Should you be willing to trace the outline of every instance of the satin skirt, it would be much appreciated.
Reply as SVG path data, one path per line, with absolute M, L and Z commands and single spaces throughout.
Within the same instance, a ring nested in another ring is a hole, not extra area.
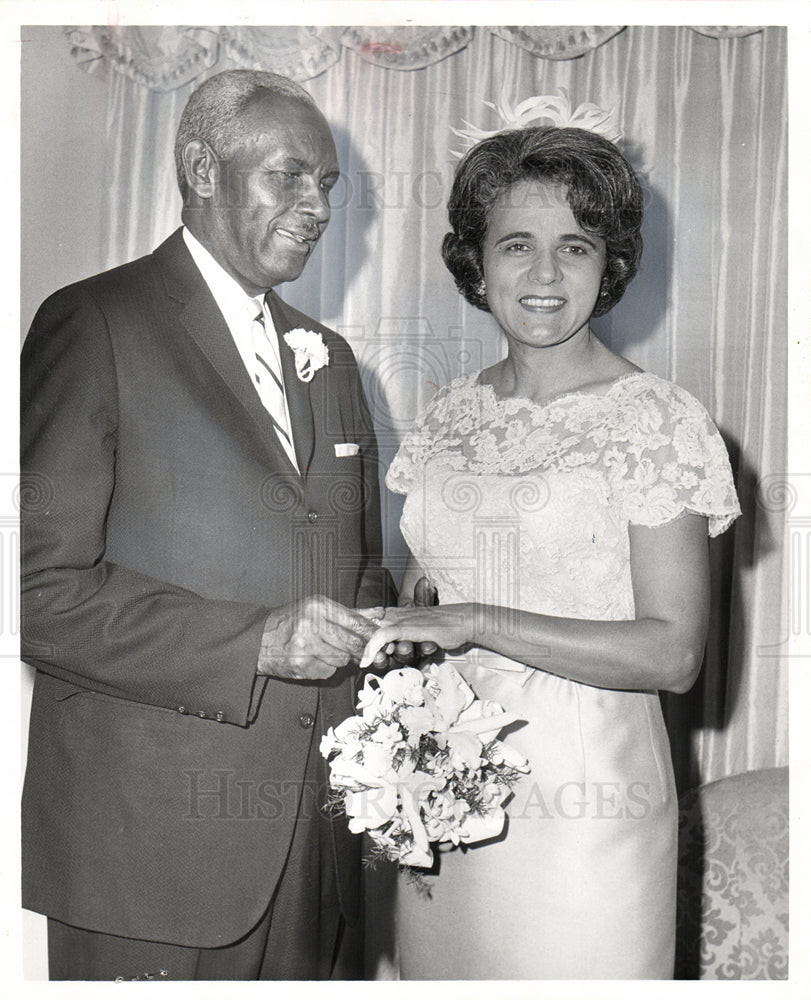
M 408 980 L 569 979 L 668 979 L 673 975 L 677 844 L 677 803 L 668 741 L 657 693 L 611 691 L 578 684 L 531 668 L 493 669 L 501 658 L 476 653 L 453 661 L 480 698 L 490 698 L 525 721 L 512 725 L 505 739 L 528 758 L 532 769 L 514 788 L 504 832 L 492 841 L 440 853 L 436 868 L 425 876 L 430 899 L 399 877 L 392 907 L 393 937 L 389 957 L 378 965 L 392 977 Z M 379 913 L 373 935 L 383 931 Z

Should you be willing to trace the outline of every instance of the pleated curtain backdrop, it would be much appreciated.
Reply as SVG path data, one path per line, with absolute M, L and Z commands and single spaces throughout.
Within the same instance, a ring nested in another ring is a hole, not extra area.
M 576 58 L 538 56 L 519 29 L 445 29 L 447 53 L 434 50 L 413 69 L 389 40 L 375 41 L 374 29 L 357 29 L 351 46 L 314 49 L 297 73 L 332 125 L 343 172 L 329 229 L 301 280 L 280 289 L 283 297 L 344 334 L 356 350 L 372 404 L 384 462 L 390 460 L 406 427 L 439 386 L 457 375 L 495 362 L 505 347 L 491 317 L 464 304 L 442 264 L 439 249 L 446 226 L 445 201 L 456 161 L 450 151 L 459 144 L 449 129 L 465 121 L 490 129 L 499 124 L 485 103 L 505 92 L 512 101 L 565 88 L 573 105 L 587 100 L 614 110 L 625 137 L 621 146 L 642 175 L 647 197 L 644 266 L 621 304 L 595 325 L 608 344 L 637 364 L 683 386 L 704 402 L 728 443 L 744 513 L 733 532 L 713 542 L 713 615 L 704 671 L 690 695 L 664 699 L 681 789 L 733 773 L 787 763 L 787 669 L 782 571 L 786 453 L 786 251 L 787 207 L 786 30 L 777 26 L 746 32 L 659 25 L 607 29 Z M 134 75 L 109 71 L 107 130 L 109 153 L 103 225 L 109 267 L 149 251 L 178 224 L 180 201 L 175 187 L 172 151 L 176 123 L 189 93 L 203 78 L 222 69 L 247 65 L 286 70 L 273 61 L 272 30 L 242 27 L 186 62 L 157 88 Z M 386 498 L 387 560 L 396 574 L 405 553 L 398 532 L 399 503 Z

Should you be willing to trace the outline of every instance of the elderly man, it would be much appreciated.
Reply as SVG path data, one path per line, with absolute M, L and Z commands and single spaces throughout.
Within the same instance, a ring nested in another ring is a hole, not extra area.
M 330 217 L 329 194 L 339 174 L 335 148 L 326 121 L 303 88 L 276 74 L 238 71 L 216 75 L 193 93 L 182 116 L 175 150 L 185 225 L 148 256 L 61 290 L 42 304 L 22 352 L 23 475 L 45 500 L 24 510 L 23 654 L 36 668 L 23 813 L 25 906 L 48 915 L 51 979 L 310 979 L 330 976 L 342 925 L 358 919 L 358 839 L 323 814 L 325 776 L 319 735 L 353 711 L 352 670 L 374 626 L 356 609 L 385 604 L 393 596 L 381 565 L 377 448 L 354 357 L 339 336 L 283 303 L 270 288 L 299 277 Z

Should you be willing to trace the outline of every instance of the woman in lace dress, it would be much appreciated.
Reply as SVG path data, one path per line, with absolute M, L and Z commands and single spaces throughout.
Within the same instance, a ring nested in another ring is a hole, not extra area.
M 443 256 L 466 300 L 492 313 L 507 340 L 504 360 L 441 389 L 403 442 L 387 477 L 390 489 L 407 494 L 401 526 L 413 556 L 403 593 L 424 573 L 438 590 L 438 607 L 390 609 L 368 652 L 396 640 L 430 640 L 457 655 L 450 657 L 480 698 L 492 699 L 527 722 L 511 727 L 507 740 L 528 758 L 533 771 L 516 785 L 504 834 L 496 840 L 439 854 L 426 899 L 404 884 L 397 895 L 397 936 L 402 979 L 670 978 L 674 946 L 677 808 L 669 747 L 657 691 L 687 692 L 701 668 L 708 611 L 708 537 L 724 530 L 739 512 L 724 444 L 706 412 L 691 395 L 612 352 L 595 337 L 588 320 L 616 305 L 636 271 L 641 250 L 642 192 L 631 168 L 611 141 L 577 128 L 538 127 L 499 133 L 471 149 L 457 170 L 449 205 L 452 232 L 445 237 Z

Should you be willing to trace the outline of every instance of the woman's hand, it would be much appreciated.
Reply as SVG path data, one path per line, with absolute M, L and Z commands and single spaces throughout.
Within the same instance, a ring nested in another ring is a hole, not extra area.
M 709 603 L 709 573 L 706 517 L 689 513 L 669 523 L 652 528 L 633 525 L 629 528 L 631 568 L 636 618 L 617 620 L 566 618 L 499 606 L 470 603 L 432 607 L 388 608 L 376 623 L 381 627 L 367 642 L 360 665 L 368 668 L 378 651 L 397 642 L 433 642 L 450 652 L 468 644 L 478 646 L 532 667 L 588 685 L 621 690 L 665 690 L 683 694 L 693 684 L 701 665 Z
M 475 631 L 476 604 L 456 604 L 447 606 L 386 608 L 378 629 L 367 643 L 360 662 L 361 668 L 366 668 L 374 662 L 376 656 L 390 644 L 404 641 L 422 644 L 423 649 L 429 643 L 446 650 L 458 649 L 473 640 Z
M 415 642 L 405 640 L 398 642 L 389 642 L 383 649 L 379 650 L 372 665 L 379 670 L 405 666 L 413 666 L 426 657 L 434 655 L 437 651 L 436 643 L 429 641 Z M 417 578 L 413 588 L 413 595 L 409 598 L 401 598 L 400 608 L 406 608 L 432 606 L 436 605 L 438 599 L 437 590 L 427 577 L 423 575 Z M 361 611 L 378 629 L 385 612 L 381 607 L 376 609 L 362 609 Z M 418 575 L 412 572 L 412 577 Z

